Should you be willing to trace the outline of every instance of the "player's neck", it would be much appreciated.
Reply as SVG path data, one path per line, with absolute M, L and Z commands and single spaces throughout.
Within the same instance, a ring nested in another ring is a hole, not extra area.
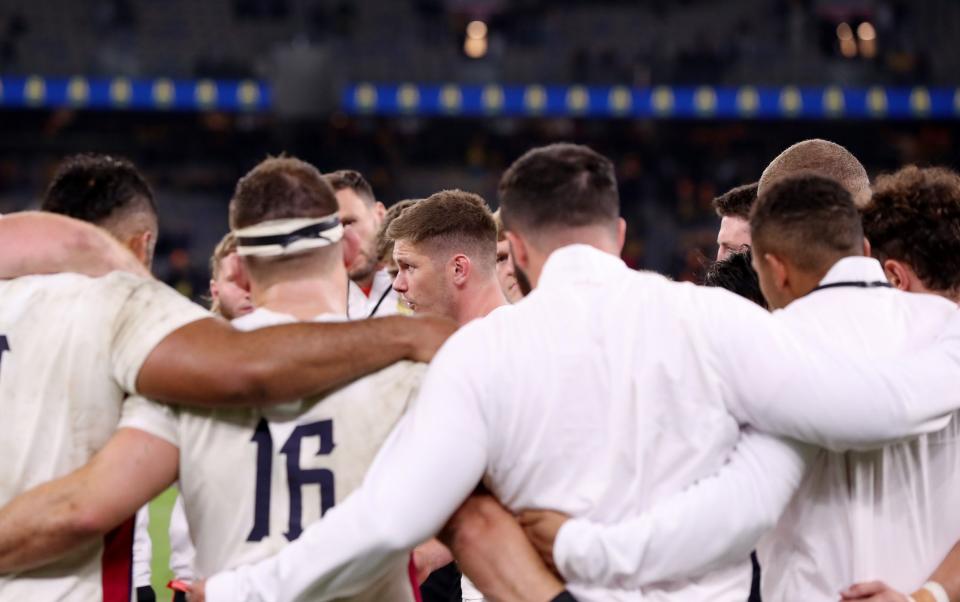
M 322 314 L 346 315 L 347 278 L 319 277 L 278 281 L 260 289 L 254 284 L 252 292 L 252 299 L 254 306 L 293 316 L 299 320 L 309 320 Z
M 457 322 L 461 326 L 475 319 L 483 317 L 499 307 L 508 304 L 498 280 L 494 277 L 485 281 L 472 291 L 464 291 L 457 314 Z

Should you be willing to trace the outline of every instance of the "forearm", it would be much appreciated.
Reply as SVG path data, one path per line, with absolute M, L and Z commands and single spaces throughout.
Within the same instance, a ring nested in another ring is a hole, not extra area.
M 69 478 L 42 485 L 15 499 L 0 510 L 0 573 L 20 572 L 40 567 L 94 542 L 107 531 L 98 529 L 83 514 L 83 507 L 76 501 L 81 484 L 79 478 Z
M 0 572 L 22 571 L 49 563 L 93 541 L 120 524 L 175 480 L 178 466 L 178 450 L 163 440 L 138 430 L 121 428 L 88 464 L 65 476 L 37 487 L 17 497 L 0 511 Z
M 186 326 L 171 334 L 153 350 L 139 373 L 137 387 L 139 393 L 163 402 L 215 406 L 277 403 L 320 394 L 415 354 L 418 321 L 412 318 L 390 317 L 372 320 L 341 323 L 298 323 L 240 332 L 214 320 L 206 320 Z
M 944 560 L 931 575 L 929 580 L 940 584 L 946 591 L 951 602 L 960 602 L 960 542 L 958 542 L 948 554 Z M 930 593 L 920 590 L 912 595 L 917 602 L 936 602 Z
M 554 558 L 560 572 L 567 580 L 607 587 L 634 589 L 655 583 L 698 576 L 717 568 L 737 562 L 745 562 L 761 535 L 775 524 L 802 478 L 809 449 L 756 433 L 747 433 L 730 461 L 716 474 L 702 480 L 685 490 L 660 502 L 644 515 L 618 524 L 600 525 L 580 520 L 569 520 L 559 531 L 554 550 Z

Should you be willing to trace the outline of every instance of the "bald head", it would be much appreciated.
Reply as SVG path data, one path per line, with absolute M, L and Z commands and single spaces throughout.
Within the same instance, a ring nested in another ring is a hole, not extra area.
M 758 195 L 765 195 L 777 181 L 803 173 L 807 175 L 815 175 L 831 179 L 842 185 L 851 195 L 857 207 L 862 208 L 869 202 L 871 194 L 869 177 L 863 165 L 845 148 L 835 143 L 820 139 L 810 139 L 792 145 L 775 158 L 764 171 L 759 181 Z

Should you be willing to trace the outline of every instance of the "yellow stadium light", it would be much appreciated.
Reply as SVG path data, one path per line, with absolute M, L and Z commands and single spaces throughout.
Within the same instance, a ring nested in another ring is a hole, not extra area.
M 111 83 L 109 92 L 111 100 L 117 105 L 123 106 L 128 104 L 132 97 L 132 87 L 130 82 L 125 78 L 116 78 Z
M 253 107 L 260 101 L 260 89 L 256 82 L 248 80 L 241 82 L 237 90 L 237 99 L 240 105 L 246 107 Z
M 487 54 L 488 48 L 488 43 L 486 38 L 475 38 L 467 37 L 464 42 L 464 52 L 469 58 L 476 59 L 482 58 Z
M 453 85 L 445 85 L 441 91 L 440 98 L 440 103 L 444 110 L 450 113 L 455 113 L 460 111 L 462 104 L 462 93 L 459 86 Z
M 173 83 L 168 79 L 162 78 L 155 81 L 152 88 L 152 96 L 155 103 L 160 107 L 168 107 L 173 103 L 175 95 L 175 89 Z
M 755 88 L 750 86 L 745 86 L 738 91 L 736 99 L 736 103 L 738 108 L 741 113 L 748 116 L 753 114 L 759 109 L 759 94 Z
M 488 34 L 488 26 L 482 21 L 476 20 L 471 22 L 467 25 L 466 32 L 467 37 L 471 39 L 485 39 Z
M 660 86 L 655 88 L 652 95 L 652 101 L 653 107 L 656 113 L 662 115 L 666 115 L 672 112 L 674 107 L 674 96 L 673 91 L 668 87 L 664 86 Z
M 483 91 L 482 97 L 482 101 L 484 108 L 487 112 L 499 112 L 503 107 L 505 100 L 503 89 L 500 86 L 491 84 L 486 86 Z
M 545 107 L 547 98 L 546 92 L 542 86 L 537 85 L 533 85 L 526 88 L 524 95 L 524 104 L 528 111 L 534 113 L 539 113 Z
M 568 91 L 566 97 L 566 103 L 569 110 L 574 113 L 581 113 L 586 111 L 589 107 L 589 95 L 587 90 L 582 86 L 573 86 Z
M 26 80 L 25 89 L 24 91 L 27 102 L 32 105 L 38 105 L 44 102 L 46 95 L 46 84 L 44 79 L 38 76 L 31 76 Z
M 628 88 L 621 86 L 617 86 L 610 91 L 608 100 L 611 110 L 614 114 L 621 115 L 629 113 L 632 108 L 633 101 L 631 92 Z
M 418 108 L 420 101 L 420 94 L 419 90 L 415 85 L 409 84 L 404 84 L 398 89 L 397 96 L 397 101 L 401 109 L 405 111 L 413 111 Z
M 799 90 L 793 86 L 787 86 L 781 92 L 779 102 L 782 111 L 789 116 L 793 116 L 799 113 L 802 109 L 802 97 Z

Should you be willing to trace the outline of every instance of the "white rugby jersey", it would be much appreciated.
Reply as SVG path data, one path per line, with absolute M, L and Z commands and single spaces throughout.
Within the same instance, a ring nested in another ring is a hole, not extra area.
M 170 333 L 191 321 L 210 317 L 209 313 L 158 281 L 117 272 L 95 279 L 73 274 L 26 277 L 0 282 L 0 488 L 0 507 L 25 490 L 80 468 L 107 442 L 117 424 L 125 394 L 135 392 L 136 378 L 148 354 Z M 99 544 L 46 567 L 12 577 L 0 575 L 0 600 L 129 600 L 132 524 L 109 536 L 110 550 Z
M 580 244 L 553 251 L 544 267 L 537 288 L 521 302 L 468 324 L 455 333 L 434 358 L 415 406 L 404 416 L 376 458 L 361 488 L 271 559 L 215 575 L 206 582 L 209 602 L 248 600 L 279 601 L 302 600 L 306 591 L 323 600 L 337 599 L 376 572 L 399 551 L 411 548 L 437 531 L 481 480 L 509 509 L 549 508 L 610 525 L 640 513 L 721 467 L 740 437 L 740 422 L 795 437 L 864 439 L 886 433 L 901 436 L 925 427 L 947 407 L 960 407 L 955 375 L 960 369 L 960 323 L 953 323 L 947 343 L 907 359 L 876 365 L 804 345 L 766 311 L 728 292 L 670 282 L 658 275 L 633 272 L 617 258 Z M 744 601 L 749 585 L 749 563 L 745 555 L 743 565 L 706 576 L 639 588 L 596 588 L 580 581 L 567 584 L 579 601 Z
M 180 487 L 191 535 L 196 548 L 195 569 L 200 576 L 265 558 L 297 538 L 304 528 L 347 497 L 360 484 L 374 456 L 418 390 L 426 365 L 400 362 L 322 397 L 262 409 L 201 409 L 175 408 L 134 397 L 125 404 L 121 427 L 137 428 L 169 441 L 180 449 Z M 354 592 L 350 600 L 413 600 L 413 590 L 408 572 L 408 557 L 398 556 L 386 572 Z M 261 309 L 232 322 L 238 328 L 246 330 L 295 321 L 293 317 Z M 318 320 L 342 320 L 343 316 L 320 316 Z
M 801 462 L 752 434 L 749 444 L 742 440 L 734 459 L 719 473 L 631 521 L 604 526 L 577 519 L 566 522 L 555 540 L 554 556 L 563 575 L 601 584 L 627 583 L 637 587 L 743 559 L 758 540 L 757 523 L 777 523 L 758 548 L 763 578 L 763 599 L 783 602 L 834 601 L 839 590 L 859 581 L 881 579 L 901 591 L 913 591 L 922 584 L 960 537 L 960 488 L 955 477 L 960 468 L 960 424 L 955 417 L 945 428 L 872 451 L 842 453 L 805 448 Z M 869 257 L 850 257 L 838 261 L 820 282 L 821 287 L 773 315 L 792 330 L 819 348 L 878 363 L 918 352 L 938 338 L 958 312 L 954 304 L 938 296 L 909 294 L 875 286 L 886 281 L 880 264 Z M 870 405 L 851 399 L 836 402 L 861 408 L 860 422 L 872 419 Z M 800 419 L 809 411 L 800 400 L 787 407 Z M 846 447 L 838 439 L 833 447 Z

